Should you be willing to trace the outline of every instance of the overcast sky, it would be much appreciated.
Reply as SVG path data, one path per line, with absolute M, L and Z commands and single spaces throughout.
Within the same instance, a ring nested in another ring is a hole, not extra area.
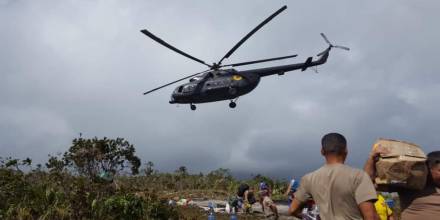
M 420 144 L 426 153 L 440 148 L 440 119 L 437 112 L 440 107 L 440 69 L 438 61 L 440 31 L 438 27 L 440 2 L 435 0 L 343 1 L 232 0 L 150 1 L 84 0 L 44 1 L 0 0 L 0 156 L 30 157 L 39 163 L 47 162 L 47 155 L 65 151 L 80 132 L 86 137 L 124 137 L 134 145 L 142 162 L 152 160 L 160 171 L 172 171 L 183 164 L 192 172 L 207 171 L 221 167 L 243 174 L 260 173 L 274 177 L 290 178 L 318 168 L 323 161 L 319 153 L 321 136 L 329 132 L 340 132 L 348 138 L 349 150 L 348 164 L 361 168 L 373 142 L 380 137 L 404 140 Z M 327 63 L 319 68 L 319 75 L 312 70 L 290 72 L 283 76 L 265 77 L 253 92 L 240 98 L 236 109 L 229 109 L 227 101 L 198 105 L 196 111 L 191 111 L 188 105 L 168 105 L 174 85 L 143 97 L 142 92 L 189 74 L 205 70 L 204 66 L 171 51 L 148 38 L 138 31 L 145 28 L 180 49 L 209 63 L 216 62 L 235 44 L 255 26 L 283 5 L 289 7 L 240 47 L 226 62 L 238 62 L 299 53 L 296 59 L 237 68 L 239 70 L 305 61 L 306 57 L 315 55 L 326 48 L 326 44 L 318 34 L 323 31 L 333 43 L 350 47 L 352 51 L 332 50 Z

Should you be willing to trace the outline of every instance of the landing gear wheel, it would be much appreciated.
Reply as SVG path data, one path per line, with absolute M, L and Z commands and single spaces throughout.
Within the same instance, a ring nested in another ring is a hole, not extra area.
M 229 103 L 229 107 L 231 108 L 235 108 L 236 107 L 236 103 L 232 101 Z
M 192 109 L 193 111 L 196 110 L 196 106 L 194 104 L 190 104 L 191 111 Z

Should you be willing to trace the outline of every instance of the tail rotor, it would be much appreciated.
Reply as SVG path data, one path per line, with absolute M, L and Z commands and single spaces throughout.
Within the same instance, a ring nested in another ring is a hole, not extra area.
M 320 34 L 323 38 L 325 41 L 325 42 L 329 44 L 329 48 L 326 51 L 322 52 L 319 54 L 317 55 L 319 56 L 321 55 L 328 50 L 330 50 L 332 48 L 336 48 L 345 50 L 349 51 L 350 49 L 350 48 L 343 46 L 337 45 L 333 45 L 328 39 L 324 33 L 320 33 Z

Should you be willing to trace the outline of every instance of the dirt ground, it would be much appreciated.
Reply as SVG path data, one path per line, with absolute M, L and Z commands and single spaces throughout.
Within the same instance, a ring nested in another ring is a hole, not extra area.
M 207 209 L 209 202 L 215 203 L 217 205 L 216 212 L 216 218 L 220 220 L 227 220 L 230 218 L 229 214 L 225 213 L 224 208 L 227 202 L 220 200 L 194 200 L 191 202 L 192 206 L 190 207 L 180 207 L 178 211 L 184 215 L 184 219 L 207 219 L 208 215 Z M 252 207 L 253 212 L 250 214 L 238 213 L 238 218 L 244 220 L 251 219 L 255 219 L 259 220 L 261 219 L 265 219 L 264 215 L 262 214 L 262 210 L 260 204 L 256 202 Z M 278 211 L 280 216 L 279 220 L 292 220 L 298 219 L 287 215 L 288 207 L 286 203 L 282 203 L 278 202 L 277 205 Z

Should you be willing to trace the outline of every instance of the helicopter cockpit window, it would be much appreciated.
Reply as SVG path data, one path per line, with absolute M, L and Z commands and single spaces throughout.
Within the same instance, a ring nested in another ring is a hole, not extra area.
M 195 86 L 196 85 L 192 85 L 190 84 L 188 85 L 184 85 L 183 88 L 183 92 L 190 92 L 194 90 Z

